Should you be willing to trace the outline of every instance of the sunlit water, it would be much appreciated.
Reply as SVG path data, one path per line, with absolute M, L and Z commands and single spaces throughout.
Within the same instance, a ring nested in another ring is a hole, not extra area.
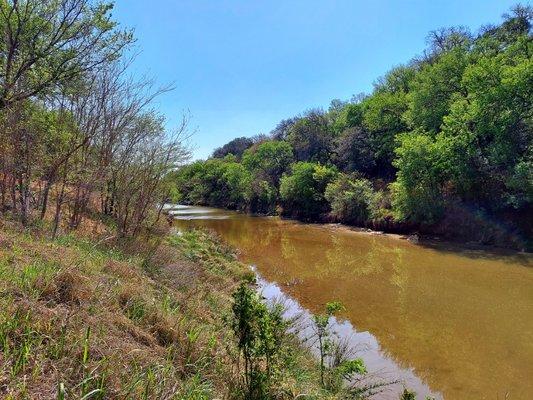
M 415 389 L 420 397 L 430 394 L 438 399 L 458 400 L 487 399 L 533 399 L 533 256 L 521 254 L 503 254 L 437 246 L 425 246 L 382 235 L 372 235 L 326 225 L 312 225 L 271 217 L 257 217 L 212 208 L 180 206 L 171 211 L 177 228 L 202 227 L 213 229 L 226 241 L 240 251 L 240 260 L 256 267 L 266 297 L 284 296 L 289 302 L 291 312 L 320 312 L 327 301 L 340 300 L 347 308 L 336 330 L 357 348 L 372 373 L 391 380 L 400 379 L 405 386 Z M 383 399 L 397 399 L 401 384 L 376 397 Z

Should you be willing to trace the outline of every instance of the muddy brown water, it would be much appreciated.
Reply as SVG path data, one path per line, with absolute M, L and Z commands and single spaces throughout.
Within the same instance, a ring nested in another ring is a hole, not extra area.
M 458 400 L 487 399 L 533 399 L 533 257 L 527 254 L 490 252 L 438 245 L 431 246 L 411 243 L 394 237 L 357 232 L 341 227 L 300 223 L 275 217 L 257 217 L 225 210 L 202 207 L 177 206 L 172 211 L 176 228 L 203 227 L 214 230 L 227 242 L 238 249 L 242 261 L 254 266 L 260 277 L 266 297 L 283 296 L 290 302 L 292 308 L 310 312 L 319 312 L 327 301 L 339 300 L 347 307 L 336 328 L 339 334 L 348 338 L 366 361 L 371 373 L 390 379 L 401 379 L 401 384 L 394 385 L 376 398 L 395 399 L 403 385 L 415 389 L 419 396 L 431 395 L 438 399 Z

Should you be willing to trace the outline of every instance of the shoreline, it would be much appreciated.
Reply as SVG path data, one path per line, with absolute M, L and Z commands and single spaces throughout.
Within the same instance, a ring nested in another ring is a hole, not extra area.
M 512 247 L 506 247 L 480 243 L 471 241 L 467 242 L 457 240 L 455 241 L 435 235 L 421 234 L 416 230 L 406 233 L 400 233 L 390 232 L 335 222 L 313 221 L 303 221 L 298 219 L 280 215 L 275 215 L 252 213 L 246 211 L 202 205 L 182 204 L 169 204 L 163 208 L 163 213 L 168 217 L 169 221 L 174 218 L 170 211 L 178 209 L 180 207 L 203 207 L 208 209 L 229 211 L 235 213 L 252 217 L 267 218 L 279 218 L 280 220 L 289 221 L 300 224 L 319 226 L 335 230 L 372 236 L 379 236 L 410 243 L 416 245 L 450 251 L 479 251 L 500 256 L 520 256 L 533 257 L 533 251 L 529 251 L 525 249 L 518 250 Z

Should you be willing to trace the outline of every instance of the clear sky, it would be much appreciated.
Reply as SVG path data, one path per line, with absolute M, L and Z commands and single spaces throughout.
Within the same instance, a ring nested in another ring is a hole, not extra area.
M 114 16 L 123 26 L 134 28 L 140 53 L 134 65 L 134 73 L 152 76 L 161 84 L 173 83 L 177 89 L 159 98 L 157 106 L 167 118 L 169 129 L 176 125 L 185 110 L 192 116 L 191 127 L 197 130 L 192 140 L 195 146 L 194 158 L 205 158 L 217 147 L 236 137 L 267 133 L 282 119 L 293 116 L 309 108 L 320 107 L 327 108 L 332 98 L 348 99 L 354 94 L 371 91 L 374 80 L 393 66 L 407 61 L 424 49 L 427 32 L 440 27 L 463 25 L 475 30 L 482 25 L 499 22 L 501 17 L 517 0 L 420 0 L 416 1 L 352 0 L 116 0 Z

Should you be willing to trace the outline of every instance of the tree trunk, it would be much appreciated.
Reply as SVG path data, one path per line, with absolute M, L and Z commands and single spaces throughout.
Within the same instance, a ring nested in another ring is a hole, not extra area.
M 40 219 L 43 220 L 46 214 L 48 201 L 49 195 L 49 191 L 51 187 L 52 183 L 52 180 L 47 180 L 43 191 L 42 202 L 41 208 Z
M 64 194 L 65 184 L 63 181 L 61 188 L 61 190 L 57 197 L 56 201 L 56 205 L 54 218 L 54 222 L 52 235 L 52 239 L 56 239 L 59 226 L 61 213 L 61 208 L 63 200 Z

